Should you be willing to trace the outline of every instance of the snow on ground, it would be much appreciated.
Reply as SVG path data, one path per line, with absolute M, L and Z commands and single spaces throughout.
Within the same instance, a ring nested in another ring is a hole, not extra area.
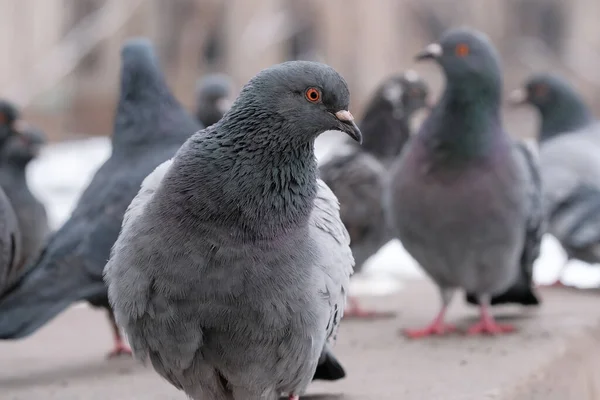
M 44 149 L 39 158 L 32 163 L 28 171 L 29 181 L 35 194 L 46 204 L 52 226 L 56 229 L 67 219 L 79 196 L 97 169 L 110 154 L 110 141 L 106 138 L 92 138 L 49 145 Z M 401 289 L 404 282 L 411 279 L 421 279 L 424 275 L 415 261 L 405 250 L 399 240 L 392 240 L 368 261 L 362 273 L 352 280 L 351 291 L 355 294 L 384 295 Z M 544 239 L 541 256 L 537 261 L 535 267 L 535 280 L 539 283 L 549 283 L 555 280 L 566 260 L 565 254 L 559 243 L 548 234 Z M 563 275 L 563 283 L 580 287 L 600 287 L 600 267 L 574 261 L 569 263 Z M 317 158 L 322 161 L 328 157 L 333 149 L 339 149 L 344 134 L 337 132 L 327 132 L 318 139 L 316 147 Z

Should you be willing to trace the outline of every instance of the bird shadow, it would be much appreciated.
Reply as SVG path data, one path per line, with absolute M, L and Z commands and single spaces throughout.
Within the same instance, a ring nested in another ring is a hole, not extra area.
M 308 395 L 304 395 L 300 398 L 303 400 L 352 400 L 352 398 L 344 396 L 345 395 L 339 394 L 310 394 Z M 286 397 L 280 397 L 279 400 L 287 400 L 290 398 Z
M 98 378 L 119 375 L 127 375 L 144 368 L 130 358 L 119 358 L 121 359 L 104 360 L 100 360 L 91 363 L 87 362 L 66 366 L 62 368 L 56 368 L 29 373 L 26 375 L 20 376 L 0 377 L 0 387 L 7 389 L 27 388 L 32 387 L 59 383 L 67 386 L 69 381 L 80 380 L 90 377 Z

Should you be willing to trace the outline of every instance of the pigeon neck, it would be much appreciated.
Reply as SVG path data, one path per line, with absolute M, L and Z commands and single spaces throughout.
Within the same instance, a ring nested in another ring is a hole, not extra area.
M 464 160 L 483 157 L 489 153 L 495 142 L 499 140 L 502 129 L 500 120 L 498 103 L 489 101 L 473 100 L 469 97 L 453 96 L 452 93 L 446 92 L 434 110 L 423 128 L 423 139 L 430 149 L 441 158 L 449 161 Z
M 410 134 L 408 123 L 408 116 L 399 114 L 400 110 L 395 110 L 388 104 L 379 104 L 368 108 L 366 112 L 360 127 L 363 137 L 362 148 L 376 157 L 379 158 L 395 157 L 400 153 Z
M 194 212 L 202 219 L 217 221 L 233 235 L 248 240 L 273 239 L 283 235 L 287 232 L 307 223 L 316 193 L 317 164 L 314 154 L 314 142 L 295 140 L 279 140 L 283 138 L 294 138 L 297 132 L 287 132 L 279 125 L 279 129 L 262 125 L 259 129 L 275 133 L 271 135 L 258 132 L 253 126 L 246 129 L 240 126 L 235 130 L 222 121 L 192 139 L 194 161 L 181 166 L 182 173 L 188 175 L 187 170 L 195 170 L 198 177 L 194 183 L 196 190 L 202 192 L 202 198 Z
M 25 165 L 21 166 L 15 164 L 11 162 L 3 161 L 0 166 L 0 186 L 7 186 L 14 187 L 22 185 L 26 185 L 26 172 Z
M 540 141 L 545 141 L 563 133 L 575 131 L 584 128 L 593 122 L 593 117 L 591 112 L 581 99 L 577 96 L 573 96 L 569 98 L 565 97 L 561 102 L 550 107 L 540 107 L 541 121 L 539 136 Z

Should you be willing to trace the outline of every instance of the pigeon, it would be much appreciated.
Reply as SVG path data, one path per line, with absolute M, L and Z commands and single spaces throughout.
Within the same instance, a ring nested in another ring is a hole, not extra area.
M 339 217 L 339 204 L 330 189 L 318 178 L 314 142 L 318 135 L 329 130 L 340 130 L 359 142 L 362 136 L 348 109 L 349 93 L 345 80 L 332 68 L 317 62 L 293 61 L 275 65 L 260 72 L 246 84 L 230 109 L 219 122 L 192 136 L 171 161 L 164 164 L 147 177 L 125 216 L 122 228 L 104 272 L 117 322 L 125 329 L 136 358 L 150 361 L 157 373 L 193 399 L 276 399 L 282 394 L 296 400 L 313 378 L 328 340 L 334 339 L 345 305 L 345 298 L 354 261 L 349 246 L 350 238 Z
M 230 98 L 233 88 L 233 84 L 230 78 L 224 74 L 208 74 L 198 81 L 196 88 L 196 106 L 195 113 L 196 117 L 201 124 L 206 127 L 212 125 L 221 119 L 225 112 L 229 109 L 230 105 L 229 96 Z
M 26 178 L 26 167 L 32 160 L 38 156 L 39 152 L 46 141 L 44 134 L 40 131 L 32 127 L 28 127 L 19 134 L 10 138 L 0 152 L 0 184 L 9 200 L 16 215 L 21 235 L 21 257 L 18 269 L 22 271 L 28 265 L 34 261 L 41 251 L 50 232 L 46 208 L 31 192 Z
M 160 70 L 151 42 L 143 38 L 131 38 L 124 44 L 121 54 L 121 75 L 120 94 L 115 115 L 111 155 L 96 173 L 78 201 L 71 216 L 59 230 L 49 238 L 48 243 L 35 263 L 15 286 L 0 298 L 0 339 L 16 339 L 24 337 L 34 332 L 74 302 L 85 300 L 94 306 L 107 309 L 115 340 L 115 346 L 109 357 L 131 352 L 122 339 L 108 302 L 107 288 L 103 280 L 102 273 L 110 254 L 110 250 L 118 236 L 125 211 L 137 193 L 143 179 L 164 161 L 170 159 L 187 139 L 201 128 L 192 116 L 188 114 L 171 93 Z
M 382 201 L 384 185 L 387 174 L 387 168 L 400 153 L 404 145 L 410 136 L 410 119 L 415 112 L 427 105 L 428 87 L 415 71 L 409 70 L 403 74 L 395 75 L 384 80 L 378 88 L 366 108 L 365 116 L 359 125 L 364 139 L 363 146 L 356 145 L 353 140 L 343 144 L 339 150 L 319 167 L 320 177 L 330 188 L 339 200 L 341 218 L 351 237 L 351 247 L 355 261 L 354 272 L 360 272 L 365 262 L 393 237 L 386 221 Z M 355 297 L 349 296 L 349 306 L 345 312 L 345 318 L 384 318 L 393 316 L 393 313 L 364 309 Z
M 3 221 L 0 225 L 0 295 L 12 285 L 21 272 L 20 270 L 22 254 L 21 233 L 19 228 L 16 214 L 8 198 L 3 189 L 0 189 L 0 221 Z M 0 100 L 0 151 L 4 149 L 8 143 L 15 137 L 19 136 L 24 125 L 19 112 L 15 105 L 5 100 Z
M 543 200 L 544 210 L 548 219 L 548 231 L 559 240 L 566 252 L 569 260 L 576 259 L 590 263 L 600 263 L 600 157 L 600 123 L 595 120 L 592 113 L 576 90 L 563 77 L 547 74 L 539 74 L 529 78 L 522 89 L 515 90 L 511 95 L 510 100 L 515 105 L 528 103 L 534 106 L 540 113 L 540 127 L 538 137 L 540 142 L 539 155 L 544 196 Z M 559 278 L 568 264 L 565 263 L 557 281 L 549 286 L 563 286 Z
M 415 338 L 444 334 L 455 330 L 454 326 L 444 323 L 445 313 L 456 289 L 463 289 L 475 298 L 480 308 L 480 320 L 467 330 L 468 334 L 500 334 L 515 331 L 514 326 L 498 324 L 488 309 L 493 297 L 503 296 L 502 302 L 513 302 L 508 296 L 518 296 L 516 302 L 533 297 L 539 302 L 531 284 L 532 264 L 539 254 L 544 225 L 539 174 L 539 166 L 527 146 L 514 141 L 503 129 L 500 114 L 502 90 L 502 77 L 498 55 L 486 35 L 469 28 L 456 28 L 446 32 L 438 43 L 431 44 L 417 55 L 417 60 L 435 60 L 446 75 L 446 86 L 440 99 L 397 161 L 392 166 L 385 201 L 394 232 L 407 250 L 438 286 L 442 300 L 442 307 L 432 323 L 424 329 L 404 331 L 408 337 Z

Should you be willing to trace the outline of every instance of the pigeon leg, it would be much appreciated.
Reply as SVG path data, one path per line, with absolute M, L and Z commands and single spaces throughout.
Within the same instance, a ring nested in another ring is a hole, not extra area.
M 291 400 L 298 400 L 300 399 L 298 395 L 289 395 L 288 399 Z
M 364 309 L 360 304 L 357 298 L 352 296 L 348 296 L 349 307 L 344 311 L 344 319 L 377 319 L 392 318 L 396 316 L 396 314 L 392 312 L 384 312 Z
M 454 289 L 440 289 L 442 300 L 442 305 L 441 309 L 430 325 L 421 329 L 407 329 L 403 331 L 405 336 L 412 339 L 416 339 L 435 335 L 439 335 L 441 336 L 456 331 L 456 327 L 454 325 L 446 324 L 444 320 L 448 305 L 449 305 L 454 293 Z
M 486 295 L 479 296 L 480 310 L 480 320 L 469 328 L 466 333 L 468 335 L 476 335 L 481 334 L 496 335 L 513 332 L 515 331 L 515 327 L 511 325 L 502 325 L 497 323 L 489 311 L 490 296 Z
M 113 331 L 114 339 L 114 347 L 112 351 L 108 354 L 107 358 L 112 358 L 117 357 L 123 355 L 132 355 L 131 349 L 127 346 L 123 340 L 120 330 L 116 323 L 115 319 L 114 314 L 112 310 L 108 310 L 108 317 Z

